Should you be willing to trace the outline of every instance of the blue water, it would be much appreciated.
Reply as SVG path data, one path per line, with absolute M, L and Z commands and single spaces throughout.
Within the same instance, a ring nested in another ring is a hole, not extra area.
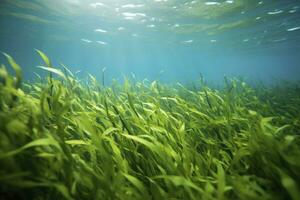
M 106 68 L 106 79 L 121 79 L 125 76 L 134 76 L 138 79 L 160 80 L 164 82 L 191 82 L 198 79 L 200 72 L 209 82 L 218 83 L 222 81 L 224 75 L 231 76 L 239 76 L 252 80 L 257 80 L 269 83 L 280 80 L 296 81 L 300 79 L 300 2 L 296 0 L 234 0 L 230 1 L 178 0 L 38 0 L 0 0 L 0 51 L 11 54 L 22 67 L 25 77 L 30 80 L 34 79 L 34 72 L 44 74 L 37 66 L 43 64 L 34 49 L 39 49 L 47 54 L 55 67 L 60 68 L 60 63 L 64 63 L 78 76 L 82 78 L 86 77 L 88 73 L 100 78 L 103 68 Z M 2 55 L 0 63 L 7 63 Z

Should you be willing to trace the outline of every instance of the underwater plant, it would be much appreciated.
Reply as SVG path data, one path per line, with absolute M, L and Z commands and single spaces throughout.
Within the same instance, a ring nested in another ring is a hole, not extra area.
M 104 69 L 102 83 L 98 82 L 94 76 L 89 75 L 89 84 L 82 84 L 67 67 L 63 66 L 62 70 L 54 67 L 47 56 L 42 51 L 37 51 L 46 64 L 39 69 L 49 71 L 49 76 L 39 79 L 33 83 L 23 82 L 21 68 L 10 55 L 4 54 L 16 75 L 11 75 L 3 64 L 0 69 L 0 199 L 179 199 L 291 199 L 295 200 L 300 199 L 300 86 L 296 83 L 273 86 L 252 86 L 238 79 L 225 78 L 224 88 L 216 89 L 208 86 L 202 78 L 197 88 L 190 89 L 180 84 L 175 86 L 153 82 L 134 82 L 128 79 L 122 85 L 114 82 L 109 86 L 104 86 Z

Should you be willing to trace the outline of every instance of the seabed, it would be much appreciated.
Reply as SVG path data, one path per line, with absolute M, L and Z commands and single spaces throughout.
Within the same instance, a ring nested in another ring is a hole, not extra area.
M 90 76 L 88 85 L 81 82 L 64 66 L 61 70 L 52 66 L 50 61 L 44 53 L 38 51 L 45 63 L 40 70 L 46 70 L 49 75 L 30 83 L 22 81 L 22 69 L 11 56 L 5 54 L 9 64 L 16 73 L 9 73 L 3 64 L 0 70 L 0 199 L 114 199 L 203 199 L 207 200 L 214 199 L 226 200 L 237 199 L 300 199 L 300 141 L 299 137 L 300 123 L 300 88 L 298 83 L 279 83 L 275 86 L 250 85 L 239 79 L 233 78 L 225 80 L 224 87 L 216 89 L 207 85 L 202 78 L 196 87 L 191 89 L 181 84 L 175 85 L 162 84 L 157 81 L 152 82 L 134 81 L 127 79 L 121 84 L 113 81 L 109 87 L 97 82 L 96 77 Z

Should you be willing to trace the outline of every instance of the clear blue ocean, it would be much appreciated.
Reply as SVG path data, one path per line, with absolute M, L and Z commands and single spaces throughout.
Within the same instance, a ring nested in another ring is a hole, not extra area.
M 192 0 L 97 0 L 0 0 L 0 51 L 10 54 L 23 66 L 26 78 L 30 79 L 34 78 L 33 72 L 40 72 L 36 67 L 41 63 L 34 49 L 38 49 L 46 53 L 58 68 L 62 62 L 80 77 L 85 77 L 89 73 L 97 77 L 105 67 L 108 81 L 113 78 L 118 79 L 134 74 L 137 79 L 161 80 L 167 82 L 187 82 L 197 80 L 201 72 L 208 81 L 215 83 L 223 80 L 223 76 L 240 76 L 251 80 L 267 82 L 282 80 L 299 80 L 300 76 L 300 7 L 299 0 L 222 0 L 216 1 Z

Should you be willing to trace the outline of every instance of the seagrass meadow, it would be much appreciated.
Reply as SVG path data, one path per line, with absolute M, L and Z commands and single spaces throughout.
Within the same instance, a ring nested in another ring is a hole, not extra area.
M 123 84 L 114 82 L 108 87 L 97 81 L 93 76 L 89 77 L 88 83 L 81 82 L 64 66 L 59 69 L 52 66 L 47 56 L 42 51 L 37 51 L 45 62 L 40 68 L 49 72 L 49 77 L 39 78 L 34 82 L 22 82 L 22 70 L 12 57 L 5 54 L 9 64 L 16 73 L 9 73 L 8 66 L 1 65 L 0 75 L 0 199 L 110 199 L 114 200 L 121 199 L 221 199 L 300 199 L 299 185 L 300 181 L 300 141 L 299 137 L 300 123 L 300 88 L 298 83 L 279 83 L 275 86 L 251 86 L 241 80 L 227 77 L 223 88 L 208 87 L 202 78 L 193 89 L 180 84 L 174 85 L 162 84 L 158 82 L 136 81 L 125 79 Z

